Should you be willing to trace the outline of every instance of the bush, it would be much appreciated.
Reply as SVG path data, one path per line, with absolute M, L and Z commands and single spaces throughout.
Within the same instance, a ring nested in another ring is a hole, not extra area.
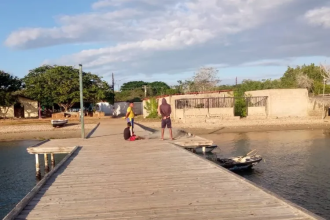
M 147 118 L 158 118 L 158 103 L 156 99 L 154 98 L 150 98 L 149 101 L 146 101 L 146 106 L 144 107 L 148 114 Z
M 235 116 L 245 117 L 247 116 L 246 107 L 246 102 L 244 97 L 239 97 L 241 98 L 236 97 L 235 100 L 235 107 L 234 105 L 235 112 Z

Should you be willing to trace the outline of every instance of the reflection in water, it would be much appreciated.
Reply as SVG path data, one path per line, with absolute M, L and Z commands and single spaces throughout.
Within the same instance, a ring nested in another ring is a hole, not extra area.
M 212 152 L 217 156 L 206 155 L 207 158 L 222 157 L 231 157 L 244 155 L 253 149 L 257 149 L 259 155 L 263 157 L 264 161 L 255 166 L 254 170 L 248 172 L 240 173 L 240 175 L 252 181 L 313 212 L 327 218 L 330 218 L 330 173 L 329 175 L 330 165 L 329 161 L 330 153 L 330 135 L 325 135 L 322 130 L 306 131 L 301 130 L 297 131 L 273 131 L 267 132 L 229 133 L 205 135 L 200 135 L 215 142 L 219 147 Z
M 26 148 L 35 145 L 40 141 L 12 141 L 8 142 L 0 142 L 0 220 L 34 187 L 38 180 L 36 179 L 35 160 L 35 156 L 27 153 Z M 43 155 L 40 155 L 39 158 L 41 173 L 42 176 L 44 176 L 44 164 Z M 56 163 L 63 159 L 64 155 L 55 155 L 55 159 Z

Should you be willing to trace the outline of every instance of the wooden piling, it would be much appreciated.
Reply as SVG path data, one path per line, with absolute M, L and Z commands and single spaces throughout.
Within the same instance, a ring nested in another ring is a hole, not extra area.
M 51 154 L 51 164 L 53 170 L 55 166 L 55 161 L 54 154 Z
M 44 154 L 45 169 L 45 173 L 48 173 L 49 171 L 48 157 L 48 154 Z
M 36 176 L 39 180 L 41 176 L 40 168 L 39 159 L 39 155 L 37 154 L 35 154 L 36 166 Z

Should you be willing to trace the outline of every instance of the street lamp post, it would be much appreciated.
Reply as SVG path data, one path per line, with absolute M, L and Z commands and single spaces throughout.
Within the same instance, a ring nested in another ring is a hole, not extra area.
M 82 139 L 85 139 L 84 121 L 84 113 L 83 96 L 83 77 L 82 68 L 82 64 L 79 64 L 79 76 L 80 92 L 80 110 L 81 114 L 80 112 L 81 122 L 81 135 Z

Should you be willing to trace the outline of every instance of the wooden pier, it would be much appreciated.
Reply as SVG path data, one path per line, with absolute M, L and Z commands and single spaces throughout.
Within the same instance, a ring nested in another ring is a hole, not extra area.
M 321 218 L 260 188 L 240 177 L 182 148 L 175 146 L 169 141 L 163 141 L 154 139 L 132 142 L 124 141 L 122 133 L 126 123 L 121 120 L 109 119 L 109 123 L 102 123 L 89 139 L 52 140 L 45 143 L 38 149 L 29 149 L 30 153 L 50 154 L 55 152 L 42 150 L 60 147 L 67 150 L 71 147 L 71 153 L 46 175 L 32 191 L 8 214 L 5 220 L 10 219 L 132 219 L 136 220 L 155 219 L 187 219 L 191 220 L 212 219 L 238 219 L 242 220 L 271 219 L 304 220 Z M 135 132 L 139 135 L 147 134 L 140 128 L 136 127 Z

